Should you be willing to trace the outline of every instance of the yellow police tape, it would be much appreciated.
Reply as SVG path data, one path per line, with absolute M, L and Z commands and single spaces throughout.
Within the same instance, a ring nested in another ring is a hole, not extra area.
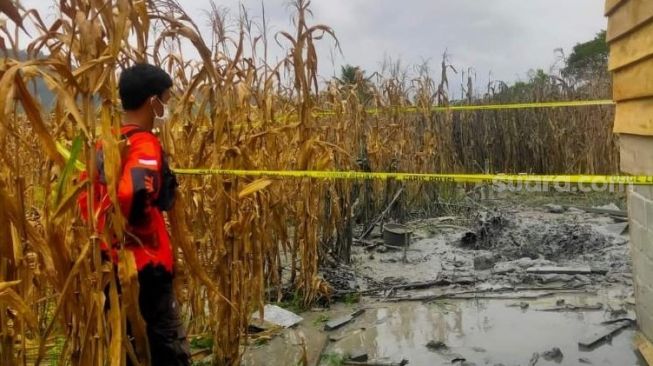
M 387 180 L 435 182 L 466 183 L 549 183 L 594 184 L 649 185 L 653 185 L 653 176 L 621 176 L 599 175 L 564 175 L 492 174 L 443 174 L 409 173 L 367 172 L 343 171 L 278 171 L 254 170 L 202 169 L 172 169 L 178 175 L 222 175 L 248 177 L 295 178 L 367 180 Z M 505 104 L 489 105 L 431 107 L 431 111 L 459 111 L 513 109 L 571 107 L 607 105 L 614 105 L 612 100 L 587 100 L 585 101 L 573 101 Z M 56 142 L 56 147 L 59 153 L 66 159 L 70 158 L 70 153 L 60 142 Z M 394 108 L 401 112 L 419 112 L 417 107 Z M 335 115 L 335 111 L 322 111 L 315 114 L 319 116 Z M 81 170 L 85 168 L 83 163 L 77 161 L 75 165 L 77 169 Z M 367 113 L 378 114 L 382 109 L 368 109 Z
M 600 175 L 542 175 L 516 174 L 443 174 L 409 173 L 367 172 L 345 171 L 283 171 L 249 170 L 211 169 L 172 169 L 177 175 L 221 175 L 247 177 L 292 178 L 331 179 L 366 180 L 387 180 L 392 179 L 402 181 L 414 181 L 452 183 L 549 183 L 589 184 L 640 185 L 653 185 L 653 176 L 622 176 Z
M 247 177 L 294 178 L 365 180 L 389 180 L 452 183 L 521 183 L 578 184 L 653 185 L 653 176 L 624 176 L 602 175 L 542 175 L 516 174 L 444 174 L 410 173 L 368 172 L 344 171 L 294 171 L 290 170 L 282 171 L 260 170 L 207 169 L 188 169 L 181 168 L 172 170 L 178 175 L 221 175 Z M 67 161 L 70 157 L 70 153 L 60 142 L 56 142 L 56 147 L 58 151 Z M 75 161 L 75 167 L 79 170 L 84 170 L 85 166 L 81 161 Z
M 551 108 L 574 107 L 593 106 L 614 105 L 613 100 L 584 100 L 582 101 L 570 101 L 548 102 L 521 103 L 503 104 L 479 105 L 464 105 L 442 106 L 432 106 L 429 110 L 434 112 L 455 111 L 495 110 L 507 109 L 505 110 L 524 109 Z M 377 108 L 367 109 L 365 113 L 372 114 L 378 114 L 385 110 L 396 111 L 402 113 L 413 113 L 422 111 L 417 107 L 390 107 L 385 109 Z M 331 116 L 337 114 L 333 111 L 319 111 L 314 114 L 319 117 L 326 116 Z
M 465 105 L 443 106 L 433 106 L 427 109 L 427 111 L 435 112 L 458 111 L 508 110 L 525 109 L 553 108 L 595 106 L 611 106 L 615 103 L 611 100 L 584 100 L 582 101 L 540 102 L 530 103 L 497 104 L 487 105 Z M 391 107 L 366 109 L 365 112 L 369 115 L 377 115 L 383 112 L 405 114 L 423 112 L 424 110 L 417 107 L 411 107 L 389 106 Z M 275 116 L 275 121 L 283 123 L 297 122 L 298 117 L 296 113 L 287 113 Z M 262 122 L 253 122 L 244 124 L 235 124 L 230 127 L 236 129 L 255 128 L 259 128 L 264 125 Z M 317 118 L 336 116 L 337 112 L 332 110 L 314 111 L 312 115 Z M 272 125 L 267 124 L 268 127 Z

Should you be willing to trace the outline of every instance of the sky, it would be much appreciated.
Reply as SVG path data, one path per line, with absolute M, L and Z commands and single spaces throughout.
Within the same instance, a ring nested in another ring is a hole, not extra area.
M 342 64 L 358 65 L 370 74 L 380 70 L 384 58 L 400 59 L 406 67 L 427 62 L 438 76 L 442 54 L 447 51 L 450 62 L 460 73 L 448 76 L 454 88 L 460 83 L 461 71 L 474 70 L 478 85 L 485 85 L 491 72 L 493 80 L 501 80 L 509 83 L 526 79 L 529 70 L 541 68 L 547 71 L 556 60 L 555 49 L 562 48 L 567 55 L 576 43 L 592 39 L 595 34 L 606 27 L 607 21 L 603 15 L 603 1 L 597 0 L 335 0 L 311 0 L 312 23 L 327 25 L 334 29 L 343 53 L 333 52 L 334 42 L 326 38 L 319 43 L 319 73 L 326 79 L 339 72 Z M 263 0 L 270 31 L 292 30 L 289 0 Z M 237 17 L 241 2 L 255 20 L 261 20 L 261 0 L 214 0 L 217 5 L 228 10 L 233 18 Z M 204 11 L 210 8 L 210 0 L 178 0 L 190 16 L 208 32 L 207 18 Z M 20 0 L 25 7 L 38 9 L 44 14 L 52 2 L 47 0 Z M 272 57 L 282 57 L 282 51 L 278 49 L 271 51 Z

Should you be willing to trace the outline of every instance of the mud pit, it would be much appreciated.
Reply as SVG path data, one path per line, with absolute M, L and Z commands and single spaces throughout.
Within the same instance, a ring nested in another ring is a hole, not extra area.
M 625 224 L 621 225 L 608 215 L 599 215 L 573 209 L 561 214 L 551 213 L 542 208 L 520 208 L 507 210 L 503 209 L 481 212 L 468 220 L 471 224 L 461 223 L 458 218 L 420 220 L 409 223 L 414 232 L 412 243 L 407 253 L 407 263 L 403 263 L 403 251 L 387 251 L 382 245 L 371 251 L 361 246 L 354 249 L 355 267 L 362 280 L 356 284 L 368 288 L 373 288 L 381 283 L 390 287 L 394 284 L 442 279 L 454 281 L 466 279 L 476 284 L 484 283 L 499 286 L 539 285 L 563 282 L 571 287 L 609 283 L 631 286 L 631 273 L 627 232 L 624 236 L 618 232 Z M 525 269 L 544 266 L 589 267 L 600 272 L 589 274 L 528 274 Z M 382 241 L 378 232 L 370 241 L 376 243 Z
M 301 343 L 305 342 L 310 365 L 341 365 L 347 354 L 366 353 L 370 363 L 393 365 L 405 359 L 412 365 L 461 364 L 472 365 L 539 365 L 556 364 L 633 365 L 644 364 L 632 345 L 636 327 L 629 327 L 615 334 L 610 342 L 601 342 L 590 349 L 579 346 L 579 341 L 595 332 L 605 330 L 603 322 L 621 318 L 634 318 L 628 237 L 623 218 L 568 208 L 564 213 L 553 213 L 545 207 L 506 206 L 479 211 L 470 217 L 445 217 L 417 220 L 407 224 L 414 232 L 408 252 L 381 246 L 382 238 L 378 229 L 364 242 L 353 248 L 353 264 L 349 267 L 327 268 L 324 275 L 336 285 L 339 297 L 351 300 L 352 294 L 362 294 L 360 302 L 349 306 L 340 304 L 324 312 L 308 312 L 301 315 L 306 318 L 297 329 L 287 331 L 268 345 L 249 351 L 245 359 L 245 365 L 294 365 L 301 357 Z M 323 331 L 318 320 L 331 319 L 360 308 L 366 309 L 365 314 L 335 331 Z M 532 273 L 543 267 L 564 267 L 573 273 Z M 563 358 L 550 356 L 553 348 L 559 348 Z M 443 346 L 445 351 L 427 347 L 429 343 Z M 277 360 L 270 362 L 270 355 L 284 355 Z M 457 355 L 467 363 L 458 363 Z

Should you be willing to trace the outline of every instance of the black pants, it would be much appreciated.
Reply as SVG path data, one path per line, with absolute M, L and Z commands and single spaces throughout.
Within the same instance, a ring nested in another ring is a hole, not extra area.
M 146 323 L 151 357 L 152 366 L 190 366 L 190 349 L 180 317 L 178 306 L 174 293 L 172 283 L 173 275 L 165 270 L 162 266 L 155 266 L 148 265 L 138 273 L 140 287 L 139 300 L 140 311 Z

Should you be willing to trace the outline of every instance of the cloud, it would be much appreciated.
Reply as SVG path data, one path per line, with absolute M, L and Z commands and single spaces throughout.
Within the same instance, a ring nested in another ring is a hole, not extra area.
M 320 42 L 319 53 L 320 73 L 328 78 L 345 63 L 361 66 L 370 73 L 379 69 L 385 54 L 402 60 L 404 65 L 418 64 L 427 59 L 435 70 L 439 66 L 441 55 L 447 50 L 450 60 L 459 70 L 474 69 L 481 85 L 486 83 L 488 73 L 492 72 L 494 78 L 510 82 L 523 78 L 530 69 L 542 68 L 547 70 L 555 60 L 554 49 L 562 48 L 568 53 L 575 43 L 589 40 L 600 30 L 606 27 L 602 2 L 595 0 L 414 0 L 408 1 L 386 0 L 312 0 L 313 22 L 329 25 L 336 31 L 344 56 L 336 56 L 333 65 L 330 55 L 334 43 L 326 39 Z M 271 33 L 292 29 L 289 0 L 263 0 Z M 209 8 L 209 0 L 179 0 L 200 26 L 206 24 L 206 16 L 203 11 Z M 261 0 L 242 0 L 249 14 L 261 21 Z M 216 0 L 216 4 L 229 9 L 233 17 L 238 16 L 240 0 Z M 41 0 L 23 0 L 23 4 L 47 11 L 48 3 Z M 272 58 L 283 57 L 283 52 L 273 45 Z M 454 85 L 460 77 L 451 75 L 450 79 Z
M 444 50 L 449 53 L 451 62 L 460 69 L 473 67 L 481 79 L 491 72 L 495 78 L 511 82 L 525 75 L 529 69 L 542 68 L 546 70 L 555 60 L 554 49 L 563 47 L 568 53 L 575 43 L 588 40 L 606 26 L 601 2 L 594 0 L 496 0 L 490 1 L 468 0 L 447 1 L 421 0 L 402 1 L 390 0 L 336 0 L 314 1 L 316 10 L 316 21 L 327 23 L 337 31 L 344 53 L 344 62 L 359 65 L 368 70 L 374 70 L 384 54 L 400 57 L 408 64 L 418 63 L 429 58 L 436 67 Z

